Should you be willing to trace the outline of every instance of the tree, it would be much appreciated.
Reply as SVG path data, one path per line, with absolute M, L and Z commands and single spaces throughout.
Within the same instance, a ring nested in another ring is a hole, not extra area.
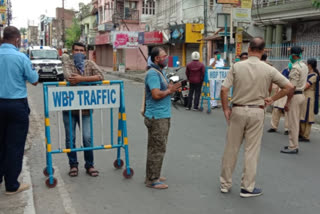
M 26 34 L 27 30 L 27 29 L 22 27 L 21 29 L 20 27 L 20 32 L 23 37 L 24 38 Z
M 320 7 L 320 0 L 312 0 L 312 6 L 319 9 Z
M 79 41 L 81 34 L 81 27 L 79 21 L 75 18 L 74 17 L 73 22 L 70 28 L 66 29 L 65 33 L 66 35 L 65 44 L 68 49 L 71 49 L 73 43 Z

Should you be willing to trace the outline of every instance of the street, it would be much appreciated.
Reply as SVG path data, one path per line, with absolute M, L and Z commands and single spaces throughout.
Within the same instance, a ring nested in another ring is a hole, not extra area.
M 320 148 L 318 143 L 320 138 L 318 127 L 313 130 L 310 144 L 302 143 L 299 155 L 286 155 L 279 152 L 281 147 L 287 144 L 289 138 L 283 134 L 283 128 L 276 134 L 264 133 L 260 158 L 256 180 L 257 186 L 263 189 L 263 196 L 249 199 L 242 199 L 239 195 L 242 169 L 243 165 L 242 161 L 243 151 L 240 152 L 237 166 L 233 178 L 233 186 L 230 194 L 221 194 L 219 188 L 219 177 L 221 160 L 225 143 L 226 123 L 221 109 L 212 111 L 210 115 L 201 112 L 187 111 L 180 105 L 178 109 L 172 108 L 172 118 L 168 146 L 162 175 L 168 178 L 169 190 L 157 190 L 146 188 L 144 183 L 147 142 L 147 132 L 140 114 L 140 109 L 143 84 L 124 79 L 125 85 L 126 107 L 127 114 L 130 162 L 135 174 L 132 179 L 125 179 L 122 175 L 122 170 L 114 170 L 113 163 L 116 157 L 116 150 L 109 150 L 95 151 L 95 166 L 100 172 L 99 177 L 94 178 L 87 175 L 83 167 L 84 163 L 82 154 L 78 152 L 79 170 L 79 176 L 74 178 L 68 176 L 69 165 L 65 154 L 54 154 L 53 162 L 55 169 L 55 176 L 58 180 L 58 186 L 52 189 L 48 189 L 45 184 L 45 178 L 42 171 L 45 166 L 42 84 L 35 87 L 29 85 L 28 90 L 31 109 L 37 118 L 30 124 L 37 133 L 29 133 L 33 136 L 31 148 L 26 155 L 28 159 L 31 175 L 36 213 L 45 214 L 75 213 L 80 214 L 91 213 L 98 214 L 102 213 L 123 214 L 129 213 L 136 214 L 147 214 L 151 213 L 162 214 L 227 213 L 241 214 L 262 213 L 285 213 L 298 214 L 303 213 L 314 214 L 319 212 L 320 204 L 318 193 L 318 179 L 320 175 L 318 168 L 320 157 L 317 153 Z M 98 110 L 96 110 L 94 127 L 96 143 L 100 145 L 100 136 L 101 130 Z M 51 121 L 53 146 L 58 149 L 57 124 L 53 114 Z M 265 122 L 265 132 L 269 127 L 269 115 Z M 109 129 L 103 133 L 105 137 L 109 142 Z M 115 79 L 111 75 L 105 79 Z M 81 137 L 77 136 L 77 146 Z M 61 139 L 64 143 L 64 132 Z

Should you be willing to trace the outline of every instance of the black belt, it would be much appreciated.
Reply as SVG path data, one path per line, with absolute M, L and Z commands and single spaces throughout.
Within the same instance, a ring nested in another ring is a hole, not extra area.
M 300 94 L 303 94 L 303 92 L 301 91 L 296 91 L 295 90 L 294 95 Z
M 264 109 L 265 106 L 261 105 L 247 105 L 233 104 L 233 107 L 244 107 L 255 108 L 259 108 Z
M 24 101 L 28 99 L 26 98 L 24 98 L 12 99 L 0 98 L 0 101 L 10 102 L 19 101 Z

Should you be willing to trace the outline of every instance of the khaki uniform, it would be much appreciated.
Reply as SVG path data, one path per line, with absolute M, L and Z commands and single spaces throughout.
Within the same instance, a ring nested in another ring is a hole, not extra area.
M 288 117 L 289 127 L 289 149 L 295 149 L 299 148 L 299 126 L 301 111 L 305 98 L 304 94 L 294 94 L 289 105 Z M 307 79 L 308 71 L 308 67 L 301 61 L 299 61 L 294 63 L 291 72 L 290 70 L 289 78 L 290 82 L 296 87 L 295 92 L 303 92 L 304 90 Z
M 289 82 L 280 72 L 273 67 L 261 61 L 256 57 L 249 57 L 248 60 L 234 64 L 227 76 L 223 84 L 224 87 L 229 88 L 233 87 L 233 96 L 232 101 L 233 105 L 241 105 L 243 106 L 233 107 L 227 132 L 227 141 L 222 161 L 222 169 L 220 178 L 221 188 L 230 189 L 232 185 L 232 174 L 236 165 L 237 157 L 243 139 L 245 139 L 245 152 L 244 165 L 241 188 L 251 192 L 255 186 L 255 180 L 257 164 L 259 155 L 263 129 L 265 111 L 264 110 L 264 100 L 269 94 L 268 90 L 271 83 L 275 83 L 282 88 Z
M 285 118 L 285 131 L 288 131 L 288 121 L 287 114 L 284 110 L 284 107 L 287 101 L 287 96 L 284 97 L 274 102 L 273 111 L 272 110 L 271 128 L 272 128 L 277 130 L 278 128 L 279 122 L 281 117 L 284 116 Z
M 300 135 L 308 140 L 310 135 L 311 129 L 311 127 L 315 120 L 315 116 L 314 112 L 315 102 L 316 82 L 318 79 L 318 75 L 314 73 L 308 75 L 308 77 L 307 82 L 311 85 L 308 89 L 304 91 L 305 99 L 301 110 L 300 123 Z

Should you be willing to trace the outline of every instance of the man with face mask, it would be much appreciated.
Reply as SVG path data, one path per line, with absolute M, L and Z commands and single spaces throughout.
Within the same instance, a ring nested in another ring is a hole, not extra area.
M 165 189 L 169 187 L 164 183 L 165 179 L 164 177 L 160 177 L 162 165 L 166 149 L 170 125 L 171 111 L 171 94 L 177 91 L 182 83 L 170 84 L 163 71 L 163 68 L 167 66 L 168 62 L 168 57 L 166 53 L 162 48 L 154 47 L 151 52 L 151 61 L 150 68 L 147 73 L 145 79 L 145 104 L 142 112 L 145 118 L 144 122 L 148 130 L 148 147 L 146 169 L 146 174 L 145 183 L 147 187 L 158 189 Z
M 29 184 L 18 183 L 18 178 L 22 168 L 24 149 L 29 126 L 29 116 L 30 110 L 28 106 L 26 80 L 34 85 L 37 85 L 38 75 L 36 71 L 32 69 L 32 64 L 25 54 L 19 52 L 21 37 L 19 30 L 16 27 L 11 26 L 4 28 L 3 37 L 3 43 L 0 47 L 0 63 L 1 67 L 0 72 L 0 151 L 0 185 L 4 177 L 6 192 L 6 194 L 11 195 L 25 190 L 29 188 Z
M 293 46 L 290 51 L 291 55 L 290 56 L 290 62 L 288 66 L 290 71 L 289 78 L 290 81 L 295 88 L 288 94 L 288 98 L 284 110 L 288 112 L 289 136 L 289 146 L 285 146 L 281 151 L 281 153 L 293 154 L 297 154 L 299 151 L 299 126 L 301 110 L 304 102 L 305 97 L 303 92 L 304 92 L 305 85 L 307 81 L 308 73 L 308 68 L 306 64 L 302 60 L 302 54 L 303 50 L 298 46 Z
M 93 61 L 89 60 L 85 60 L 85 45 L 81 43 L 75 42 L 72 47 L 73 59 L 67 60 L 64 64 L 64 76 L 66 80 L 70 82 L 71 85 L 75 85 L 82 82 L 91 82 L 100 81 L 104 79 L 103 75 L 100 69 Z M 76 123 L 80 124 L 80 118 L 78 110 L 72 111 L 71 120 L 69 122 L 69 111 L 63 111 L 63 119 L 65 128 L 66 138 L 66 148 L 70 148 L 70 144 L 72 143 L 75 149 L 75 139 Z M 90 110 L 82 110 L 82 123 L 83 145 L 85 147 L 91 147 L 90 126 Z M 93 151 L 84 151 L 85 167 L 86 171 L 90 176 L 95 177 L 99 175 L 99 172 L 94 168 Z M 69 174 L 70 177 L 74 177 L 78 175 L 78 169 L 77 152 L 70 152 L 72 153 L 67 153 L 69 160 L 70 169 Z M 72 126 L 72 139 L 70 139 L 70 122 Z

